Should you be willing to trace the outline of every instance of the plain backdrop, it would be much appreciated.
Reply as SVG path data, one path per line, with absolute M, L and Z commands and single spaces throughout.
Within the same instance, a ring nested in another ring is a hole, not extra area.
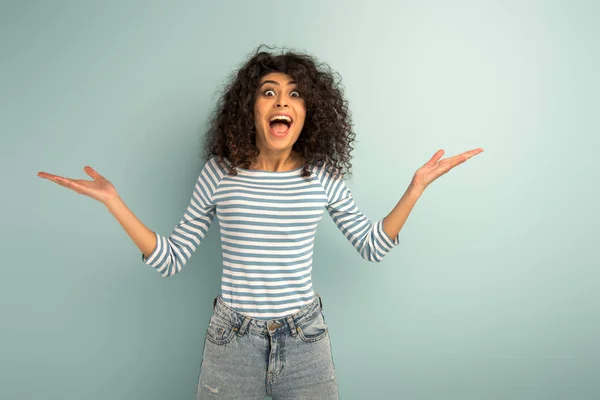
M 220 291 L 221 259 L 218 221 L 181 273 L 166 280 L 141 261 L 140 252 L 102 204 L 36 176 L 38 171 L 89 180 L 82 167 L 89 165 L 108 178 L 134 213 L 151 229 L 168 236 L 184 212 L 203 163 L 199 145 L 224 80 L 261 43 L 310 52 L 341 75 L 357 133 L 352 176 L 347 182 L 361 211 L 374 221 L 385 217 L 401 197 L 416 170 L 440 148 L 449 156 L 481 146 L 486 150 L 433 183 L 419 200 L 400 234 L 400 243 L 379 265 L 363 261 L 326 214 L 317 232 L 313 271 L 314 289 L 322 295 L 342 399 L 481 400 L 590 400 L 600 398 L 600 276 L 598 256 L 598 122 L 600 5 L 594 1 L 300 1 L 292 2 L 202 1 L 3 1 L 0 5 L 0 154 L 1 158 L 0 399 L 194 399 L 212 300 Z

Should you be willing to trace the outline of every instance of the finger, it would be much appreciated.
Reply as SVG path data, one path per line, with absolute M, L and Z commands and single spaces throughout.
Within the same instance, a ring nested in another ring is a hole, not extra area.
M 45 179 L 50 179 L 61 178 L 65 179 L 65 178 L 60 176 L 43 172 L 38 172 L 38 176 Z
M 72 189 L 76 187 L 77 185 L 76 181 L 68 178 L 52 174 L 45 173 L 40 171 L 37 175 L 45 179 L 47 179 L 60 185 Z
M 65 187 L 70 188 L 72 187 L 72 182 L 70 179 L 58 176 L 52 176 L 48 178 L 48 179 L 60 185 Z
M 84 172 L 95 180 L 96 180 L 102 177 L 102 176 L 95 171 L 92 167 L 88 166 L 84 167 Z
M 465 160 L 467 159 L 465 153 L 457 155 L 441 160 L 439 163 L 439 166 L 444 167 L 452 166 L 461 161 L 461 160 Z
M 441 161 L 443 163 L 449 163 L 452 165 L 457 165 L 461 163 L 482 152 L 483 152 L 483 148 L 477 148 L 479 149 L 475 149 L 467 151 L 452 157 L 450 157 Z
M 433 156 L 426 164 L 433 165 L 437 163 L 443 155 L 445 150 L 441 149 L 437 151 Z
M 463 162 L 484 151 L 482 150 L 484 149 L 475 149 L 462 153 L 459 158 L 462 162 Z
M 473 149 L 469 151 L 462 153 L 462 155 L 466 155 L 469 159 L 470 158 L 484 151 L 482 148 L 476 148 L 478 149 Z

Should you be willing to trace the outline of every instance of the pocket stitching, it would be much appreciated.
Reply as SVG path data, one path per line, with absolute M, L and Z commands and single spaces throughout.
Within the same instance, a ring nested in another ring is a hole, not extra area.
M 328 327 L 326 326 L 323 332 L 317 336 L 313 337 L 307 338 L 304 334 L 301 327 L 298 327 L 298 334 L 301 339 L 302 340 L 306 342 L 315 342 L 319 341 L 324 338 L 328 331 Z
M 231 330 L 229 334 L 226 338 L 219 340 L 216 339 L 211 336 L 208 331 L 212 330 L 210 329 L 216 330 L 216 327 L 217 328 L 225 330 L 228 328 L 224 328 L 220 326 L 210 323 L 206 334 L 206 338 L 213 343 L 217 345 L 224 345 L 229 343 L 232 339 L 237 330 L 235 327 L 231 327 Z

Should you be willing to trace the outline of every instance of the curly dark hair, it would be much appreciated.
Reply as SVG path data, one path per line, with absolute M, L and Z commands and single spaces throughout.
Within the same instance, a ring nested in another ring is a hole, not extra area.
M 326 165 L 326 170 L 337 176 L 351 175 L 351 153 L 355 135 L 352 129 L 351 114 L 348 107 L 348 101 L 344 98 L 340 75 L 332 70 L 327 64 L 319 62 L 311 55 L 287 50 L 279 54 L 263 51 L 263 46 L 272 51 L 271 47 L 261 45 L 250 54 L 247 61 L 226 80 L 222 93 L 208 122 L 208 131 L 204 137 L 203 156 L 208 159 L 216 155 L 223 164 L 223 158 L 227 158 L 232 165 L 227 167 L 231 175 L 236 175 L 235 167 L 247 169 L 256 162 L 259 152 L 255 140 L 254 105 L 258 88 L 262 77 L 273 72 L 280 72 L 289 75 L 297 82 L 297 86 L 305 101 L 306 115 L 302 131 L 293 146 L 293 150 L 299 153 L 306 163 L 302 171 L 302 177 L 310 176 L 309 167 Z

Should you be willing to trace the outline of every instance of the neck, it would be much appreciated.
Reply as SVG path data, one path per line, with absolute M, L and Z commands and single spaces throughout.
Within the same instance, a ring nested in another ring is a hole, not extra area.
M 267 155 L 261 152 L 257 158 L 257 162 L 250 169 L 272 172 L 282 172 L 294 170 L 303 166 L 301 159 L 295 152 L 289 152 L 285 154 L 273 155 Z

